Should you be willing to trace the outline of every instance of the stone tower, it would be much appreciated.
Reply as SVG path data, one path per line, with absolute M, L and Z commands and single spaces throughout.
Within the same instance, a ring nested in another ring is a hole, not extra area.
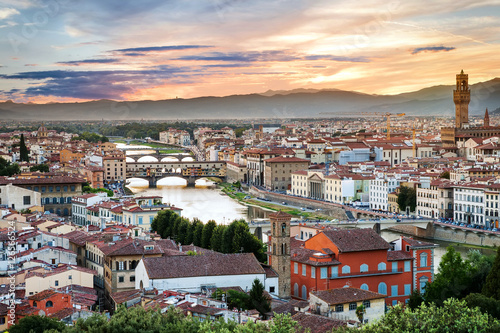
M 468 128 L 468 105 L 470 101 L 470 90 L 468 86 L 468 74 L 464 74 L 462 69 L 461 73 L 456 75 L 456 88 L 453 92 L 453 97 L 455 105 L 456 112 L 455 119 L 455 128 Z
M 489 119 L 488 109 L 486 108 L 485 114 L 484 117 L 483 127 L 488 127 L 490 126 Z
M 282 298 L 290 298 L 291 271 L 290 248 L 290 222 L 292 215 L 279 211 L 280 212 L 273 213 L 269 215 L 271 224 L 271 252 L 270 256 L 271 266 L 278 275 L 278 296 Z

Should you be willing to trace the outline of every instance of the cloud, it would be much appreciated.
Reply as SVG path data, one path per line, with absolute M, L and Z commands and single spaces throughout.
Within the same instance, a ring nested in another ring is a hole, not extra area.
M 160 52 L 169 51 L 184 50 L 195 49 L 210 48 L 214 46 L 202 45 L 169 45 L 167 46 L 158 46 L 146 47 L 128 48 L 113 50 L 114 52 L 118 52 L 122 53 L 127 56 L 140 56 L 146 53 L 151 52 Z
M 142 70 L 92 71 L 79 71 L 61 70 L 24 72 L 7 75 L 0 75 L 0 79 L 43 80 L 43 83 L 37 84 L 24 90 L 23 94 L 28 97 L 39 96 L 48 96 L 65 97 L 83 99 L 119 99 L 126 94 L 132 93 L 137 89 L 144 88 L 163 83 L 167 80 L 187 80 L 190 76 L 194 76 L 198 75 L 195 70 L 188 74 L 189 68 L 173 67 L 163 65 L 155 67 Z M 134 82 L 133 86 L 129 82 Z
M 411 54 L 417 54 L 421 52 L 436 52 L 445 51 L 447 52 L 456 49 L 455 47 L 436 46 L 428 46 L 430 47 L 426 47 L 416 48 L 412 50 Z
M 363 57 L 346 57 L 342 56 L 322 55 L 312 55 L 304 57 L 305 60 L 326 60 L 342 62 L 370 62 L 369 58 Z
M 214 52 L 206 53 L 199 55 L 192 55 L 184 56 L 174 59 L 177 60 L 210 61 L 219 61 L 242 62 L 266 62 L 273 61 L 286 62 L 290 61 L 299 60 L 300 58 L 296 56 L 285 51 L 264 51 L 260 52 L 254 51 L 248 52 L 229 52 L 225 53 L 221 52 Z
M 111 59 L 89 59 L 76 61 L 72 61 L 58 62 L 57 64 L 65 65 L 76 66 L 87 64 L 107 64 L 112 63 L 119 62 L 119 59 L 115 59 L 109 58 Z
M 12 8 L 2 8 L 4 9 L 0 9 L 0 20 L 2 20 L 14 15 L 18 15 L 21 13 L 17 10 Z

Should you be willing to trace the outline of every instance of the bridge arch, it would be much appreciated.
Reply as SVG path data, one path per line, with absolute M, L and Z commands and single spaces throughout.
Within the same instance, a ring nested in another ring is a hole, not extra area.
M 175 176 L 165 176 L 167 177 L 163 177 L 157 181 L 157 185 L 160 186 L 187 186 L 188 184 L 187 180 L 181 177 Z
M 157 158 L 152 156 L 147 155 L 139 158 L 138 158 L 137 162 L 142 163 L 154 162 L 158 162 L 158 160 Z

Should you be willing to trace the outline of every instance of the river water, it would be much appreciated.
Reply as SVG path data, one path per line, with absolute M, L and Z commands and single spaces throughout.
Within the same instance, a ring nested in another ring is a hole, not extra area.
M 228 224 L 236 219 L 243 219 L 247 221 L 262 218 L 266 218 L 272 212 L 256 207 L 251 207 L 243 205 L 232 199 L 226 195 L 212 183 L 202 179 L 198 181 L 196 187 L 186 187 L 184 178 L 170 177 L 169 178 L 160 180 L 157 188 L 148 188 L 147 181 L 136 179 L 132 179 L 128 187 L 135 195 L 150 196 L 161 196 L 164 203 L 169 203 L 183 209 L 182 216 L 190 219 L 197 218 L 205 223 L 210 220 L 214 220 L 220 224 Z

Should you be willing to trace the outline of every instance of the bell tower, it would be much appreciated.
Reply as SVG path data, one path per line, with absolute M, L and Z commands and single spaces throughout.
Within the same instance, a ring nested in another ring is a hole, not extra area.
M 290 222 L 292 215 L 280 211 L 269 215 L 271 226 L 271 247 L 270 262 L 271 266 L 278 275 L 278 296 L 285 299 L 290 298 L 291 278 L 290 242 Z
M 483 127 L 489 127 L 490 125 L 488 110 L 487 107 L 485 113 L 484 118 Z
M 470 90 L 468 86 L 468 74 L 464 74 L 462 69 L 461 73 L 456 75 L 456 88 L 453 92 L 453 97 L 455 105 L 455 112 L 456 110 L 455 119 L 455 128 L 468 128 L 469 124 L 468 119 L 468 105 L 470 101 Z

